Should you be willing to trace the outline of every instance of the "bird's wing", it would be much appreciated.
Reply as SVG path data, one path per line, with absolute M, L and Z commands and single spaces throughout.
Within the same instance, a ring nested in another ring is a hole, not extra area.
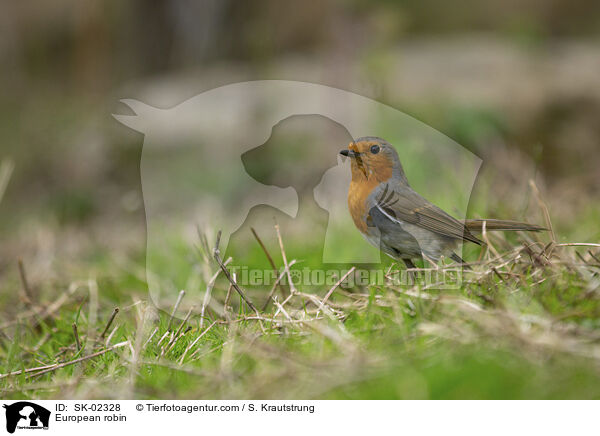
M 438 234 L 451 238 L 473 242 L 481 245 L 481 241 L 471 234 L 465 225 L 425 199 L 409 187 L 393 188 L 390 184 L 386 184 L 374 193 L 375 208 L 388 218 L 398 224 L 409 223 Z

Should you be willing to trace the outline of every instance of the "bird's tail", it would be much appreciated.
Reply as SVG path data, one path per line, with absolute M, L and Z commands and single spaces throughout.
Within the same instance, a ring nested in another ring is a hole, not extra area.
M 485 223 L 486 230 L 491 231 L 530 231 L 537 232 L 547 230 L 546 228 L 531 224 L 516 221 L 491 219 L 469 219 L 465 221 L 465 225 L 468 230 L 481 232 L 483 228 L 483 224 Z

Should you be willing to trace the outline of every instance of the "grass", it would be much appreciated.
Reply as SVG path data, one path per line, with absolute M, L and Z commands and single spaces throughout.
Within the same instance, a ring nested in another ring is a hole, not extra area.
M 26 229 L 34 229 L 41 248 L 22 249 L 18 246 L 5 252 L 33 253 L 21 261 L 0 259 L 0 396 L 7 398 L 127 398 L 228 399 L 232 398 L 319 399 L 505 399 L 600 398 L 600 245 L 566 245 L 565 240 L 600 242 L 597 224 L 600 210 L 593 201 L 576 217 L 560 217 L 556 241 L 548 234 L 488 234 L 488 247 L 468 247 L 462 256 L 471 262 L 472 270 L 464 271 L 462 287 L 444 290 L 418 279 L 417 284 L 397 284 L 394 278 L 401 267 L 391 262 L 365 266 L 387 275 L 381 283 L 308 286 L 297 285 L 290 298 L 285 274 L 269 299 L 273 286 L 240 286 L 243 293 L 258 310 L 254 312 L 220 272 L 207 296 L 206 290 L 212 276 L 221 269 L 212 253 L 212 248 L 198 240 L 178 240 L 175 232 L 165 232 L 168 243 L 175 239 L 176 250 L 152 253 L 160 270 L 152 271 L 158 282 L 173 274 L 186 278 L 190 271 L 200 271 L 199 282 L 184 280 L 186 292 L 179 303 L 153 300 L 148 292 L 144 251 L 125 252 L 105 241 L 94 241 L 90 229 L 100 211 L 89 192 L 70 189 L 48 198 L 35 214 L 37 221 L 19 215 L 1 216 L 0 238 L 9 242 L 29 236 Z M 282 242 L 291 271 L 320 267 L 321 253 L 303 235 L 282 233 Z M 475 143 L 502 124 L 490 116 L 462 111 L 451 121 L 456 139 Z M 493 216 L 522 218 L 521 202 L 496 200 L 496 183 L 477 183 L 482 193 L 470 203 L 475 218 L 495 207 Z M 264 251 L 247 228 L 240 247 L 222 255 L 234 257 L 231 265 L 271 269 Z M 280 273 L 285 265 L 274 228 L 258 231 Z M 42 244 L 93 246 L 81 256 L 57 255 Z M 423 164 L 406 168 L 419 189 L 427 175 L 438 173 Z M 0 202 L 14 166 L 5 160 L 0 164 Z M 442 207 L 455 203 L 455 187 L 449 185 L 440 199 Z M 108 228 L 120 238 L 124 231 L 111 216 Z M 35 266 L 50 264 L 52 274 L 35 274 Z M 363 247 L 339 241 L 340 249 L 355 252 Z M 506 180 L 519 179 L 518 175 L 499 178 L 505 186 L 515 187 Z M 354 265 L 336 265 L 342 274 Z M 452 271 L 448 264 L 441 271 Z
M 98 279 L 29 283 L 25 261 L 20 274 L 8 274 L 4 285 L 14 293 L 4 296 L 3 305 L 14 309 L 0 324 L 0 394 L 6 398 L 294 398 L 357 399 L 465 398 L 486 399 L 513 398 L 600 398 L 600 346 L 599 249 L 598 245 L 574 246 L 543 241 L 548 235 L 506 237 L 499 234 L 488 234 L 489 246 L 470 254 L 472 271 L 465 271 L 461 288 L 441 290 L 419 278 L 416 284 L 398 285 L 393 279 L 398 267 L 393 264 L 379 267 L 387 271 L 384 283 L 364 286 L 351 285 L 311 287 L 298 285 L 286 299 L 278 288 L 263 311 L 271 286 L 240 288 L 258 310 L 253 311 L 221 273 L 216 280 L 209 297 L 189 302 L 190 295 L 183 295 L 179 305 L 166 312 L 158 311 L 148 297 L 140 266 L 120 268 L 114 265 L 102 268 Z M 299 252 L 301 244 L 290 243 L 286 253 L 292 270 L 312 254 Z M 214 256 L 199 256 L 210 276 L 220 269 Z M 283 251 L 269 254 L 283 272 Z M 267 257 L 257 243 L 256 256 Z M 208 302 L 202 319 L 199 308 Z M 291 291 L 284 279 L 283 292 Z

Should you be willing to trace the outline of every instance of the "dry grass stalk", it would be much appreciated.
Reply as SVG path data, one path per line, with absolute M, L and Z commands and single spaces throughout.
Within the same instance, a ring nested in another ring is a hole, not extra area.
M 197 343 L 201 338 L 213 328 L 213 326 L 217 324 L 217 321 L 213 321 L 213 323 L 206 328 L 193 342 L 189 344 L 186 348 L 179 361 L 179 364 L 182 365 L 187 354 Z
M 213 251 L 213 255 L 215 259 L 221 268 L 224 274 L 237 292 L 246 303 L 254 312 L 258 312 L 257 308 L 254 305 L 246 296 L 245 294 L 235 281 L 233 280 L 231 275 L 229 271 L 221 259 L 220 254 L 219 247 L 221 235 L 221 231 L 218 231 L 217 238 L 214 250 Z
M 32 327 L 36 327 L 42 321 L 47 319 L 55 314 L 68 300 L 75 292 L 85 285 L 83 282 L 72 282 L 67 291 L 61 295 L 43 311 L 39 312 L 35 310 L 31 309 L 19 314 L 17 319 L 0 324 L 0 330 L 13 326 L 22 321 L 32 318 L 38 318 L 32 323 Z
M 130 341 L 125 341 L 114 345 L 106 349 L 69 361 L 57 364 L 48 365 L 40 367 L 26 369 L 8 373 L 4 374 L 0 374 L 0 379 L 5 378 L 11 376 L 17 376 L 22 374 L 26 374 L 36 372 L 28 377 L 36 377 L 52 371 L 97 357 L 106 353 L 114 350 L 128 345 Z
M 554 232 L 550 215 L 548 208 L 546 204 L 543 200 L 540 192 L 534 180 L 530 178 L 529 184 L 534 194 L 538 204 L 543 213 L 546 226 L 550 233 L 552 241 L 556 242 L 556 236 Z
M 76 343 L 77 351 L 79 352 L 81 349 L 81 345 L 78 332 L 77 325 L 76 323 L 72 323 L 72 327 L 74 336 Z
M 200 317 L 200 329 L 202 329 L 204 323 L 205 311 L 210 301 L 212 290 L 220 272 L 223 270 L 219 269 L 213 275 L 210 279 L 207 285 L 202 304 L 201 308 Z M 233 260 L 230 256 L 224 263 L 224 266 L 226 266 Z
M 186 333 L 184 331 L 182 334 L 183 326 L 188 322 L 194 308 L 194 306 L 192 306 L 189 310 L 184 319 L 181 323 L 178 329 L 174 334 L 173 337 L 166 347 L 164 353 L 161 352 L 161 356 L 169 352 L 180 338 Z
M 100 339 L 103 339 L 108 331 L 114 320 L 116 316 L 119 312 L 119 308 L 117 306 L 113 311 L 103 331 L 100 336 Z
M 287 260 L 287 256 L 285 250 L 281 235 L 279 225 L 275 222 L 275 227 L 280 248 L 284 265 L 285 271 L 287 271 L 288 285 L 290 289 L 290 293 L 295 293 L 296 289 L 291 278 L 290 267 Z
M 327 293 L 321 302 L 321 304 L 319 307 L 319 311 L 321 310 L 327 301 L 335 290 L 350 274 L 354 272 L 356 268 L 353 266 L 341 277 Z
M 185 295 L 185 290 L 181 290 L 171 313 L 167 326 L 167 331 L 169 331 L 178 308 L 181 303 L 181 302 Z
M 23 261 L 20 257 L 18 260 L 18 265 L 19 273 L 22 285 L 23 300 L 29 305 L 31 305 L 33 301 L 32 293 L 28 281 Z
M 284 276 L 288 274 L 289 270 L 296 262 L 296 260 L 292 260 L 284 270 L 279 275 L 271 288 L 271 289 L 268 294 L 267 299 L 262 308 L 263 313 L 264 312 L 268 306 L 271 301 L 275 291 L 276 290 L 278 285 L 283 278 Z M 286 298 L 288 297 L 283 297 Z
M 256 232 L 254 228 L 251 228 L 251 231 L 265 254 L 272 268 L 274 273 L 277 275 L 278 269 L 272 257 L 263 243 L 261 239 Z M 282 295 L 282 298 L 286 298 L 288 294 L 285 289 L 279 281 L 278 285 Z M 266 304 L 270 303 L 270 298 L 268 298 Z M 263 312 L 265 309 L 263 307 Z

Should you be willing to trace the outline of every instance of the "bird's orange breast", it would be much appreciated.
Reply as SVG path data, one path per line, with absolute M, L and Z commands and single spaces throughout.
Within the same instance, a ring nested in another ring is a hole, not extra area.
M 368 233 L 367 222 L 368 205 L 367 200 L 372 191 L 377 187 L 378 183 L 376 180 L 366 180 L 364 179 L 360 181 L 351 181 L 348 196 L 348 205 L 350 213 L 355 225 L 361 232 L 366 234 Z

